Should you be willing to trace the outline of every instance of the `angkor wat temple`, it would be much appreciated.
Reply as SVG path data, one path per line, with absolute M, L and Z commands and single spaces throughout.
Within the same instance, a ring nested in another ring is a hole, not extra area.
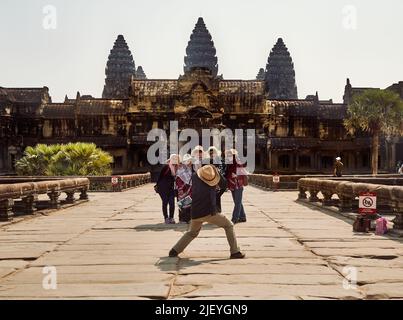
M 214 44 L 202 18 L 199 18 L 188 43 L 184 64 L 184 74 L 175 79 L 148 79 L 142 67 L 136 68 L 133 57 L 123 36 L 119 35 L 107 60 L 105 86 L 101 98 L 77 94 L 74 100 L 67 97 L 63 103 L 52 102 L 48 88 L 0 88 L 0 173 L 12 173 L 15 160 L 22 156 L 25 148 L 40 143 L 48 144 L 80 141 L 92 142 L 114 155 L 114 172 L 119 173 L 153 170 L 147 161 L 147 150 L 151 143 L 147 141 L 147 133 L 153 128 L 162 128 L 168 130 L 170 121 L 177 120 L 181 129 L 185 128 L 256 129 L 256 167 L 258 172 L 301 173 L 330 173 L 335 156 L 341 156 L 347 172 L 357 173 L 370 172 L 370 136 L 361 132 L 352 137 L 344 128 L 342 119 L 346 116 L 347 106 L 353 95 L 365 89 L 352 87 L 348 79 L 342 103 L 335 103 L 331 100 L 320 100 L 317 93 L 298 100 L 293 61 L 283 39 L 279 38 L 269 55 L 266 68 L 261 68 L 255 80 L 228 80 L 218 73 L 219 67 Z M 397 160 L 403 160 L 403 138 L 384 138 L 381 143 L 380 170 L 386 172 L 394 171 Z M 389 87 L 403 96 L 403 81 Z

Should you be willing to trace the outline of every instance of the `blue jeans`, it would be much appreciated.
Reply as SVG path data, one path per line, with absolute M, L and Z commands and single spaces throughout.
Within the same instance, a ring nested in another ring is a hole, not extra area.
M 246 216 L 242 202 L 243 192 L 243 186 L 242 188 L 231 191 L 234 203 L 235 204 L 232 217 L 232 221 L 238 221 L 241 219 L 246 219 Z
M 175 196 L 173 192 L 172 192 L 168 194 L 166 193 L 160 194 L 160 196 L 162 200 L 162 209 L 165 220 L 166 219 L 168 218 L 168 205 L 169 207 L 169 218 L 173 218 L 174 217 L 175 207 Z

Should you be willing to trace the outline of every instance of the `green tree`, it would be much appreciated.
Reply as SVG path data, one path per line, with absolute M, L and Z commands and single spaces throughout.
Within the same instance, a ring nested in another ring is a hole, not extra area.
M 111 164 L 113 160 L 110 154 L 96 147 L 96 144 L 84 143 L 70 143 L 65 145 L 38 145 L 34 148 L 30 147 L 26 149 L 24 157 L 16 162 L 16 170 L 19 175 L 36 175 L 59 176 L 73 176 L 78 175 L 82 176 L 97 175 L 111 175 Z
M 16 162 L 16 168 L 17 174 L 22 175 L 32 175 L 36 176 L 45 175 L 48 168 L 52 161 L 52 157 L 56 154 L 61 150 L 62 146 L 58 144 L 56 145 L 49 145 L 39 144 L 34 147 L 27 147 L 24 153 L 24 157 Z
M 347 117 L 344 121 L 345 128 L 353 134 L 358 130 L 368 132 L 372 137 L 371 160 L 372 172 L 375 176 L 378 172 L 379 139 L 381 135 L 393 135 L 402 134 L 403 130 L 403 103 L 399 95 L 389 90 L 369 89 L 358 95 L 354 96 L 352 101 L 347 110 Z

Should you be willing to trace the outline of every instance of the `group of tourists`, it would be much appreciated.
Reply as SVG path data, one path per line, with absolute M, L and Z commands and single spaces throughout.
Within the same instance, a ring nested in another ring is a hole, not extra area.
M 241 164 L 236 149 L 226 150 L 223 157 L 217 148 L 211 147 L 205 152 L 202 146 L 197 146 L 190 154 L 186 154 L 182 157 L 175 154 L 171 155 L 169 159 L 162 169 L 155 188 L 160 195 L 163 203 L 163 212 L 166 224 L 174 224 L 175 197 L 179 208 L 179 222 L 191 224 L 187 231 L 169 252 L 169 257 L 176 257 L 198 236 L 203 224 L 208 222 L 224 229 L 230 249 L 230 259 L 243 259 L 246 255 L 240 251 L 234 231 L 234 224 L 246 221 L 246 215 L 242 202 L 243 188 L 247 183 L 246 168 Z M 231 222 L 222 212 L 221 203 L 221 197 L 228 188 L 231 192 L 234 202 L 234 208 Z
M 245 167 L 240 162 L 237 150 L 233 149 L 226 150 L 223 157 L 220 151 L 214 145 L 205 152 L 202 146 L 197 146 L 192 150 L 191 154 L 186 154 L 182 156 L 176 154 L 172 154 L 160 172 L 155 189 L 160 196 L 162 201 L 162 210 L 165 224 L 176 224 L 174 216 L 175 210 L 175 197 L 179 211 L 179 223 L 185 223 L 189 224 L 191 220 L 191 211 L 194 194 L 194 190 L 192 180 L 192 175 L 205 165 L 211 165 L 215 167 L 224 183 L 220 186 L 216 186 L 215 201 L 216 212 L 221 214 L 221 196 L 229 189 L 231 192 L 234 203 L 234 207 L 232 215 L 232 220 L 233 224 L 246 222 L 246 216 L 242 201 L 243 197 L 243 189 L 247 182 L 247 173 Z

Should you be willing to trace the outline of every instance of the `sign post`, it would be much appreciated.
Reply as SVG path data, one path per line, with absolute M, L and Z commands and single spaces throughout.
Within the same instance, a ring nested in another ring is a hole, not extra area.
M 111 179 L 112 189 L 113 191 L 117 191 L 119 184 L 119 177 L 115 176 L 112 176 Z
M 362 215 L 376 215 L 377 211 L 377 200 L 376 193 L 372 192 L 361 192 L 359 196 L 359 213 Z
M 273 177 L 274 191 L 275 191 L 279 189 L 280 181 L 280 177 L 277 173 L 273 175 Z
M 375 226 L 373 226 L 373 222 L 377 219 L 378 215 L 377 214 L 377 198 L 376 193 L 372 192 L 361 192 L 359 195 L 359 215 L 355 221 L 353 229 L 359 232 L 367 232 L 370 230 L 375 230 Z

